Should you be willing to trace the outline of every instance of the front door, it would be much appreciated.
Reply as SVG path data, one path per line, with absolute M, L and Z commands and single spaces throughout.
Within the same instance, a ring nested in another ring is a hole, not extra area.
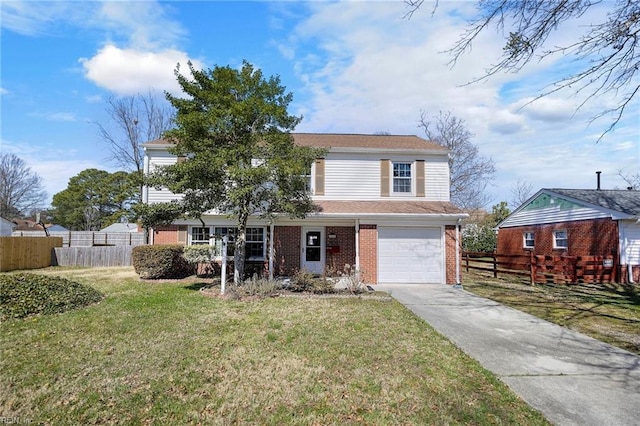
M 303 228 L 302 237 L 302 244 L 301 269 L 305 269 L 314 274 L 320 274 L 324 273 L 325 253 L 324 228 L 318 227 L 316 228 Z

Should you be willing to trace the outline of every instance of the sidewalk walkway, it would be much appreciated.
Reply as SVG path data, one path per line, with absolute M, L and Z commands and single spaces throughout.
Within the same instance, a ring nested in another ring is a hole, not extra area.
M 640 425 L 640 356 L 604 343 L 581 334 L 462 290 L 442 285 L 377 285 L 375 289 L 387 292 L 497 376 L 528 404 L 542 413 L 555 425 L 610 426 Z

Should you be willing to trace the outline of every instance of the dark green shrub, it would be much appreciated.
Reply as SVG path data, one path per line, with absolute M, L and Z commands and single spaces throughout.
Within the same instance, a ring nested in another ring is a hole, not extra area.
M 184 247 L 180 245 L 144 245 L 134 247 L 132 251 L 132 261 L 135 272 L 143 279 L 182 278 L 194 274 L 194 266 L 188 263 L 183 256 Z
M 37 314 L 55 314 L 87 306 L 102 300 L 104 295 L 91 287 L 59 277 L 25 273 L 0 275 L 0 319 L 19 318 Z

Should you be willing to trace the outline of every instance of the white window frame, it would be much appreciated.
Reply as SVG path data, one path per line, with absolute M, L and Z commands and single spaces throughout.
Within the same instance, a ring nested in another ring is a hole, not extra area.
M 189 245 L 210 245 L 210 238 L 212 237 L 211 228 L 210 226 L 192 226 L 189 230 Z M 208 234 L 208 238 L 204 239 L 194 239 L 194 230 L 206 230 L 206 234 L 203 233 L 203 236 Z
M 561 230 L 554 230 L 553 233 L 553 248 L 556 249 L 568 249 L 568 235 L 567 230 L 563 229 Z M 564 237 L 559 238 L 557 234 L 564 233 Z M 565 245 L 562 245 L 558 244 L 558 243 L 563 241 Z
M 523 232 L 523 248 L 527 249 L 531 249 L 535 248 L 535 233 L 533 232 Z M 527 243 L 530 242 L 530 244 Z
M 536 233 L 534 232 L 523 232 L 522 235 L 522 247 L 524 248 L 531 249 L 536 247 Z M 531 244 L 526 244 L 529 243 Z
M 312 196 L 315 192 L 315 160 L 311 165 L 309 169 L 307 174 L 303 175 L 306 181 L 306 188 Z
M 391 161 L 391 193 L 395 195 L 413 195 L 414 191 L 414 163 L 411 161 Z M 409 177 L 403 176 L 396 176 L 396 165 L 409 165 Z M 409 183 L 409 191 L 396 191 L 396 179 L 410 182 Z
M 250 256 L 245 259 L 249 261 L 264 261 L 266 258 L 266 228 L 258 226 L 247 226 L 246 233 L 245 249 L 248 254 L 249 245 L 258 244 L 262 244 L 262 256 Z M 219 253 L 218 258 L 220 258 L 222 249 L 222 239 L 217 237 L 227 236 L 229 237 L 227 245 L 227 256 L 232 257 L 234 254 L 236 237 L 237 233 L 237 228 L 233 226 L 217 225 L 213 227 L 213 235 L 216 236 L 214 243 L 216 246 L 216 252 Z M 257 229 L 260 229 L 262 234 L 262 241 L 255 241 L 251 240 L 252 231 Z

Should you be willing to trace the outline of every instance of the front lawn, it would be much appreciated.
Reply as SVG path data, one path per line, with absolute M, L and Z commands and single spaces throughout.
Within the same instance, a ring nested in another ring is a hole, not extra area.
M 492 278 L 485 273 L 465 272 L 463 284 L 465 290 L 496 301 L 554 323 L 561 325 L 597 339 L 640 355 L 640 286 L 636 284 L 541 284 L 531 285 L 515 278 Z
M 543 417 L 511 393 L 499 380 L 395 301 L 348 298 L 271 298 L 249 301 L 230 301 L 201 295 L 198 282 L 141 282 L 130 268 L 88 269 L 47 269 L 38 273 L 59 275 L 93 287 L 108 296 L 98 304 L 61 314 L 8 320 L 0 323 L 0 412 L 3 418 L 41 424 L 414 424 L 548 424 Z

